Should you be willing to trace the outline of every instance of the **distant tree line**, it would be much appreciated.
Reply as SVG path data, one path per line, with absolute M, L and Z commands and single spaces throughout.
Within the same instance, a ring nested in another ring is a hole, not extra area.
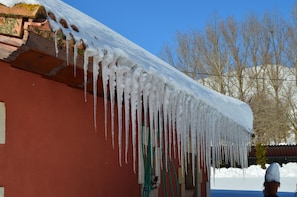
M 233 17 L 222 19 L 215 15 L 209 20 L 203 30 L 195 30 L 185 33 L 178 32 L 176 35 L 176 42 L 173 46 L 165 45 L 161 51 L 160 57 L 175 67 L 200 83 L 225 95 L 237 98 L 249 104 L 253 110 L 254 116 L 254 129 L 255 137 L 252 142 L 255 144 L 267 144 L 285 142 L 287 138 L 292 132 L 295 133 L 295 141 L 297 141 L 297 6 L 293 5 L 290 19 L 285 19 L 280 13 L 264 13 L 261 17 L 252 13 L 239 22 Z

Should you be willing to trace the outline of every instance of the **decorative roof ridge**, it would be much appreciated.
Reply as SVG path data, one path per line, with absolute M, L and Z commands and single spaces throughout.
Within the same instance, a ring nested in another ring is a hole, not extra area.
M 0 16 L 9 17 L 19 17 L 36 19 L 37 18 L 46 18 L 46 11 L 44 7 L 40 5 L 36 4 L 32 4 L 20 3 L 18 4 L 17 4 L 12 7 L 8 7 L 2 4 L 0 4 Z

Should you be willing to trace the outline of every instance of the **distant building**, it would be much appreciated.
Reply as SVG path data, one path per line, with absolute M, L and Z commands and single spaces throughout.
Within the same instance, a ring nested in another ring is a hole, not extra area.
M 266 150 L 267 163 L 271 164 L 269 163 L 277 162 L 282 165 L 290 162 L 297 162 L 297 145 L 270 145 L 268 146 L 264 146 L 264 147 Z M 257 164 L 256 151 L 255 147 L 253 146 L 251 149 L 251 150 L 248 157 L 249 163 L 249 165 L 253 165 Z

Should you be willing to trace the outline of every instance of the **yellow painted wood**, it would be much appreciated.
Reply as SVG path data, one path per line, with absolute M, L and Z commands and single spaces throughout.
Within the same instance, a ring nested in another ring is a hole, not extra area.
M 21 37 L 22 35 L 22 18 L 18 18 L 2 16 L 1 18 L 0 16 L 0 34 L 4 34 L 12 36 Z
M 45 18 L 46 16 L 46 12 L 44 7 L 39 5 L 25 4 L 18 4 L 10 8 L 0 4 L 0 16 L 13 17 L 32 18 L 41 18 L 39 17 Z

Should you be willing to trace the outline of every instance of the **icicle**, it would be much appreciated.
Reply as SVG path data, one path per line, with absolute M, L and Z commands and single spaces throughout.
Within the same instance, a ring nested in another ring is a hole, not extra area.
M 164 83 L 161 81 L 160 80 L 157 92 L 157 105 L 158 117 L 159 123 L 158 121 L 159 135 L 159 145 L 161 152 L 163 149 L 163 109 L 164 93 L 165 83 Z M 160 154 L 160 158 L 159 161 L 161 161 L 163 160 L 163 154 Z M 161 169 L 163 169 L 163 166 L 162 161 L 160 164 Z
M 147 124 L 148 118 L 148 110 L 149 106 L 148 104 L 149 94 L 151 90 L 151 76 L 153 75 L 147 75 L 147 76 L 144 83 L 143 94 L 143 101 L 144 117 L 144 138 L 143 140 L 146 144 L 148 141 L 148 137 L 147 133 L 148 133 L 147 129 L 148 123 Z M 147 153 L 147 150 L 145 150 L 145 153 Z
M 210 164 L 211 166 L 211 136 L 211 132 L 208 127 L 209 126 L 207 120 L 210 120 L 209 114 L 210 110 L 208 106 L 205 106 L 204 111 L 205 115 L 204 117 L 205 121 L 204 127 L 205 125 L 205 134 L 204 132 L 205 138 L 205 164 L 206 172 L 210 172 L 209 169 Z
M 114 149 L 114 116 L 115 110 L 114 112 L 115 95 L 116 79 L 116 75 L 117 67 L 113 61 L 110 65 L 109 80 L 109 89 L 110 97 L 111 115 L 111 126 L 112 142 L 112 146 Z
M 160 106 L 160 86 L 162 82 L 159 80 L 155 78 L 152 78 L 152 88 L 149 95 L 149 107 L 150 119 L 151 137 L 151 141 L 153 145 L 150 148 L 155 147 L 155 151 L 158 148 L 160 148 L 160 140 L 157 139 L 160 139 L 162 134 L 161 135 L 159 124 L 159 118 L 160 112 L 159 114 Z M 154 162 L 160 162 L 160 158 L 157 158 L 157 154 L 155 154 Z M 153 155 L 151 155 L 152 161 L 153 159 Z M 151 150 L 151 154 L 153 154 L 153 153 Z M 156 164 L 159 165 L 161 164 Z
M 109 71 L 106 64 L 105 66 L 102 62 L 102 81 L 103 85 L 104 99 L 104 112 L 105 116 L 104 114 L 105 119 L 104 123 L 105 127 L 104 125 L 105 131 L 105 139 L 107 139 L 107 86 L 109 78 Z
M 147 75 L 147 74 L 142 71 L 141 75 L 139 79 L 138 92 L 138 99 L 137 110 L 137 114 L 138 130 L 137 128 L 138 134 L 138 174 L 139 180 L 143 180 L 144 178 L 144 172 L 143 155 L 143 131 L 142 126 L 143 122 L 142 117 L 143 112 L 142 107 L 143 107 L 142 104 L 143 90 L 145 85 L 144 83 L 146 79 Z M 139 182 L 140 184 L 140 181 Z
M 121 167 L 122 165 L 122 114 L 123 98 L 123 94 L 125 86 L 124 85 L 124 73 L 126 73 L 130 70 L 129 68 L 125 66 L 119 65 L 116 73 L 117 83 L 116 89 L 117 91 L 117 100 L 118 118 L 118 137 L 119 155 L 119 163 Z
M 99 63 L 102 59 L 103 58 L 103 54 L 98 51 L 98 54 L 94 56 L 93 57 L 93 90 L 94 106 L 94 110 L 93 108 L 94 114 L 94 125 L 96 132 L 97 130 L 97 118 L 96 114 L 97 104 L 97 84 L 99 73 Z
M 88 78 L 87 80 L 88 69 L 89 57 L 96 55 L 98 52 L 97 50 L 91 49 L 89 49 L 89 48 L 85 50 L 84 57 L 84 64 L 83 69 L 84 67 L 84 94 L 85 102 L 87 102 L 86 96 L 87 94 L 87 88 Z
M 74 64 L 74 77 L 76 77 L 76 71 L 77 65 L 78 51 L 78 47 L 82 44 L 82 40 L 78 40 L 75 42 L 74 49 L 74 58 L 73 56 L 74 60 L 73 58 Z
M 172 120 L 172 105 L 173 107 L 172 102 L 173 98 L 172 93 L 174 91 L 170 91 L 168 90 L 167 110 L 168 120 L 168 146 L 169 158 L 171 161 L 172 157 L 171 147 L 172 145 L 172 123 L 173 125 Z
M 78 45 L 78 41 L 77 41 L 74 46 L 74 77 L 76 77 L 76 69 L 77 63 L 78 49 L 77 50 Z
M 102 69 L 101 67 L 102 73 L 102 81 L 103 85 L 104 99 L 104 110 L 105 124 L 104 122 L 105 130 L 105 139 L 107 139 L 107 85 L 109 80 L 109 76 L 110 72 L 108 66 L 113 60 L 113 53 L 110 51 L 105 50 L 104 53 L 105 56 L 104 57 L 102 63 Z
M 67 67 L 69 64 L 69 42 L 72 38 L 71 33 L 67 31 L 65 32 L 66 38 L 66 61 Z
M 187 111 L 188 107 L 187 102 L 188 98 L 187 95 L 184 94 L 183 97 L 181 104 L 181 108 L 182 108 L 180 115 L 181 114 L 180 121 L 181 119 L 181 125 L 182 129 L 181 134 L 182 149 L 181 154 L 183 155 L 184 161 L 184 166 L 186 174 L 188 174 L 188 155 L 187 150 L 188 152 L 188 138 L 187 122 Z
M 178 134 L 178 127 L 179 123 L 178 122 L 178 118 L 177 114 L 178 112 L 177 110 L 179 106 L 179 99 L 180 93 L 177 93 L 175 96 L 174 101 L 176 102 L 174 102 L 172 118 L 173 122 L 173 134 L 172 132 L 173 138 L 172 137 L 173 143 L 173 150 L 174 158 L 179 158 L 178 151 L 180 149 L 176 150 L 179 145 L 178 144 L 178 139 L 177 141 L 178 137 L 177 138 Z M 180 158 L 179 161 L 180 163 Z
M 125 80 L 124 96 L 125 114 L 125 162 L 128 163 L 128 150 L 129 138 L 129 134 L 130 116 L 130 107 L 131 89 L 131 81 L 132 83 L 131 76 L 131 72 L 127 72 L 129 73 L 126 73 Z
M 179 92 L 177 101 L 176 112 L 176 121 L 177 139 L 178 156 L 179 164 L 180 162 L 183 166 L 181 155 L 182 157 L 182 152 L 183 152 L 181 148 L 183 148 L 182 145 L 182 127 L 182 110 L 183 97 L 184 95 L 180 92 Z M 183 167 L 182 165 L 182 171 L 184 168 Z
M 184 98 L 184 100 L 182 104 L 183 111 L 182 112 L 183 132 L 183 140 L 184 148 L 184 152 L 183 152 L 185 160 L 185 164 L 189 164 L 189 158 L 190 150 L 189 145 L 190 147 L 189 137 L 189 133 L 188 118 L 189 100 L 189 95 L 185 95 Z M 186 170 L 186 174 L 188 174 L 188 165 L 185 165 Z
M 150 147 L 150 151 L 151 155 L 148 155 L 151 157 L 151 161 L 153 161 L 153 148 L 154 146 L 157 147 L 157 134 L 155 121 L 157 121 L 155 118 L 156 109 L 155 106 L 155 101 L 156 89 L 156 85 L 152 85 L 149 94 L 149 101 L 148 99 L 149 105 L 149 115 L 150 133 L 150 140 L 151 144 Z M 151 78 L 152 82 L 151 80 L 150 83 L 154 84 L 154 78 Z
M 158 136 L 159 138 L 158 133 L 159 133 L 158 122 L 158 108 L 157 104 L 158 96 L 157 98 L 158 93 L 157 88 L 154 93 L 153 100 L 154 102 L 152 104 L 153 107 L 149 109 L 153 109 L 153 128 L 155 133 L 154 136 L 154 141 L 155 147 L 158 147 Z
M 170 152 L 168 152 L 168 143 L 169 139 L 168 138 L 168 125 L 170 128 L 170 122 L 168 118 L 169 114 L 168 111 L 169 113 L 168 105 L 169 107 L 170 90 L 167 84 L 166 83 L 163 100 L 163 104 L 164 122 L 164 146 L 165 164 L 165 168 L 167 172 L 168 170 L 168 154 L 170 154 Z
M 181 172 L 183 177 L 184 176 L 186 172 L 185 173 L 186 166 L 185 168 L 184 157 L 183 151 L 184 147 L 183 141 L 184 142 L 182 139 L 183 135 L 182 137 L 182 133 L 179 133 L 177 138 L 178 140 L 178 145 L 179 149 L 178 153 L 181 167 Z
M 133 169 L 135 173 L 136 171 L 136 165 L 135 167 L 136 161 L 136 134 L 137 136 L 136 129 L 136 113 L 139 102 L 138 100 L 139 88 L 139 79 L 141 75 L 141 71 L 139 67 L 136 65 L 131 68 L 132 74 L 132 81 L 131 86 L 132 84 L 131 93 L 131 111 L 132 135 L 132 144 L 133 162 Z
M 191 117 L 190 118 L 192 124 L 190 130 L 191 147 L 192 159 L 192 178 L 193 183 L 194 187 L 196 183 L 195 168 L 195 164 L 196 146 L 196 129 L 195 125 L 196 121 L 195 116 L 196 111 L 194 111 L 195 107 L 194 99 L 192 98 L 191 97 L 190 104 L 190 111 L 189 113 Z
M 69 63 L 69 41 L 70 40 L 66 39 L 66 64 L 68 67 Z
M 89 59 L 88 61 L 89 56 L 87 55 L 89 55 L 87 51 L 85 51 L 84 56 L 84 64 L 83 69 L 84 67 L 84 99 L 86 103 L 87 101 L 86 97 L 87 89 L 87 77 L 88 65 Z
M 58 51 L 59 53 L 58 47 L 58 43 L 57 38 L 58 40 L 57 35 L 57 31 L 58 33 L 57 29 L 54 33 L 54 38 L 55 42 L 54 40 L 55 46 L 56 57 L 58 57 Z
M 176 96 L 174 91 L 171 91 L 169 103 L 169 136 L 169 154 L 171 160 L 172 158 L 172 152 L 173 140 L 174 142 L 173 137 L 175 140 L 175 132 L 176 134 L 175 126 L 175 122 L 176 122 L 175 118 L 176 100 Z M 174 150 L 173 153 L 175 159 L 176 157 L 175 146 L 173 149 Z
M 158 125 L 158 98 L 159 100 L 158 96 L 159 92 L 158 91 L 158 86 L 159 84 L 157 80 L 155 80 L 154 83 L 155 83 L 154 86 L 155 87 L 157 88 L 155 89 L 153 98 L 154 102 L 153 101 L 152 106 L 154 107 L 149 109 L 153 109 L 153 118 L 154 122 L 153 120 L 154 126 L 153 124 L 154 132 L 154 139 L 155 149 L 157 149 L 159 147 L 158 142 L 158 137 L 160 137 L 159 134 L 160 136 L 160 131 Z M 157 158 L 157 154 L 155 154 L 155 161 L 157 162 L 159 158 Z

